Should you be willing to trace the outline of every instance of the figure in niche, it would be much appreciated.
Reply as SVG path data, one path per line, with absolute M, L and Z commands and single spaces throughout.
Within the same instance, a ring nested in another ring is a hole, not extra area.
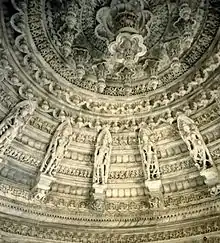
M 152 134 L 152 133 L 149 129 L 145 129 L 141 128 L 139 132 L 139 147 L 141 155 L 145 179 L 150 180 L 152 180 L 159 179 L 160 175 L 159 173 L 159 169 L 157 157 L 157 152 L 156 147 L 151 138 Z
M 62 40 L 62 45 L 61 50 L 64 55 L 66 58 L 71 54 L 72 50 L 73 41 L 75 40 L 79 33 L 79 24 L 77 20 L 79 17 L 79 10 L 74 2 L 70 2 L 66 7 L 66 14 L 65 16 L 63 25 L 60 27 L 57 33 L 60 40 Z
M 194 13 L 192 8 L 190 7 L 189 3 L 186 2 L 181 4 L 178 8 L 175 4 L 171 4 L 170 9 L 172 22 L 166 36 L 164 40 L 165 44 L 165 47 L 172 65 L 177 71 L 180 67 L 179 60 L 179 56 L 191 46 L 195 34 L 198 29 L 198 22 L 196 19 L 200 13 Z M 192 17 L 196 15 L 196 18 Z
M 94 170 L 93 177 L 93 183 L 102 185 L 107 184 L 108 175 L 109 171 L 110 160 L 112 145 L 112 140 L 111 135 L 108 129 L 106 128 L 102 130 L 97 139 L 97 141 L 95 153 Z
M 28 100 L 26 100 L 17 104 L 0 124 L 0 155 L 2 155 L 11 143 L 16 136 L 21 132 L 24 127 L 28 122 L 36 107 L 36 102 Z
M 183 114 L 180 114 L 177 119 L 178 126 L 180 134 L 182 138 L 186 144 L 190 153 L 190 155 L 193 159 L 197 168 L 201 171 L 204 170 L 211 168 L 213 166 L 213 162 L 211 156 L 205 143 L 204 142 L 202 137 L 197 127 L 193 121 L 189 118 Z
M 59 125 L 55 133 L 47 150 L 46 155 L 41 166 L 40 171 L 45 174 L 51 176 L 55 176 L 57 171 L 58 166 L 61 160 L 63 159 L 65 151 L 66 151 L 72 140 L 72 126 L 69 118 Z
M 176 30 L 178 35 L 179 36 L 183 35 L 186 31 L 187 32 L 189 33 L 193 31 L 197 24 L 197 22 L 192 16 L 192 10 L 189 5 L 188 3 L 183 3 L 179 8 L 179 15 L 178 19 L 174 22 L 173 26 Z

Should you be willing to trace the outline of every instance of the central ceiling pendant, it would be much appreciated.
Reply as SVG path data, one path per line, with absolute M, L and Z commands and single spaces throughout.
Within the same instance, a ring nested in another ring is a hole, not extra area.
M 98 37 L 103 40 L 107 42 L 108 48 L 108 52 L 105 64 L 107 71 L 109 75 L 115 74 L 121 79 L 124 85 L 126 95 L 129 95 L 131 91 L 131 80 L 135 75 L 135 67 L 138 63 L 139 59 L 144 56 L 147 52 L 147 48 L 143 41 L 149 36 L 150 32 L 149 27 L 151 23 L 152 17 L 151 12 L 145 9 L 144 1 L 135 1 L 131 0 L 126 3 L 121 3 L 118 1 L 112 1 L 110 7 L 104 7 L 99 10 L 96 17 L 99 24 L 96 28 L 95 31 Z

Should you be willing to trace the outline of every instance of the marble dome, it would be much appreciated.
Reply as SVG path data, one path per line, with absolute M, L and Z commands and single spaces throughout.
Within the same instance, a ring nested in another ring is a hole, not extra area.
M 145 243 L 149 242 L 180 243 L 220 242 L 220 46 L 220 0 L 215 0 L 1 0 L 0 5 L 0 242 L 13 243 Z

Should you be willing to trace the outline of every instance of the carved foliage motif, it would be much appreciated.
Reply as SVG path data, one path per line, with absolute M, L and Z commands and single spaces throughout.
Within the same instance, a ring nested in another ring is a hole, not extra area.
M 161 231 L 149 233 L 127 234 L 120 234 L 115 232 L 110 234 L 108 233 L 94 233 L 90 232 L 85 235 L 81 232 L 74 232 L 62 229 L 54 229 L 44 226 L 37 226 L 32 224 L 28 225 L 23 223 L 19 223 L 8 219 L 1 218 L 0 229 L 4 232 L 14 234 L 15 232 L 19 235 L 32 237 L 36 237 L 40 239 L 53 239 L 61 241 L 67 240 L 70 242 L 75 242 L 83 240 L 86 237 L 87 240 L 92 243 L 100 242 L 105 243 L 110 242 L 113 238 L 114 242 L 127 242 L 131 243 L 142 242 L 154 242 L 162 240 L 169 240 L 177 238 L 181 239 L 181 238 L 199 235 L 215 232 L 219 231 L 220 226 L 219 223 L 219 218 L 216 218 L 209 222 L 200 223 L 194 226 L 184 226 L 183 228 L 170 231 Z

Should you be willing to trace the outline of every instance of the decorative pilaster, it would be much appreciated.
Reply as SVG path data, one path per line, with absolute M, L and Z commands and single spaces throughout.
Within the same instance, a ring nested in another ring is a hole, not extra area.
M 109 128 L 104 128 L 99 134 L 97 138 L 96 148 L 95 150 L 94 159 L 93 180 L 92 190 L 91 201 L 91 206 L 94 210 L 99 211 L 103 211 L 105 206 L 105 198 L 107 187 L 107 183 L 109 171 L 110 161 L 112 146 L 112 139 L 111 134 L 108 129 Z
M 205 177 L 205 183 L 210 189 L 210 191 L 212 195 L 216 195 L 220 193 L 219 187 L 220 185 L 220 175 L 218 170 L 212 159 L 211 155 L 199 131 L 199 130 L 192 119 L 191 119 L 182 113 L 178 115 L 177 119 L 177 123 L 179 131 L 180 134 L 183 140 L 186 144 L 190 153 L 190 155 L 193 159 L 195 163 L 195 165 L 198 169 L 201 176 Z
M 12 142 L 19 133 L 21 133 L 31 117 L 33 113 L 36 108 L 37 104 L 35 101 L 28 100 L 24 100 L 24 101 L 19 102 L 0 123 L 0 168 L 4 166 L 3 158 L 2 158 L 7 148 L 10 146 Z
M 162 185 L 160 175 L 158 160 L 157 155 L 157 150 L 153 136 L 152 131 L 148 128 L 140 128 L 138 137 L 139 143 L 139 148 L 141 156 L 143 169 L 145 180 L 145 185 L 149 192 L 152 197 L 156 197 L 160 199 L 162 202 L 162 191 L 161 193 Z
M 38 175 L 36 180 L 36 184 L 35 186 L 32 190 L 35 199 L 40 200 L 44 200 L 47 194 L 50 189 L 52 183 L 56 180 L 55 177 L 59 165 L 64 156 L 65 151 L 67 150 L 72 140 L 72 132 L 73 134 L 70 118 L 66 118 L 57 128 L 52 138 L 43 161 Z

